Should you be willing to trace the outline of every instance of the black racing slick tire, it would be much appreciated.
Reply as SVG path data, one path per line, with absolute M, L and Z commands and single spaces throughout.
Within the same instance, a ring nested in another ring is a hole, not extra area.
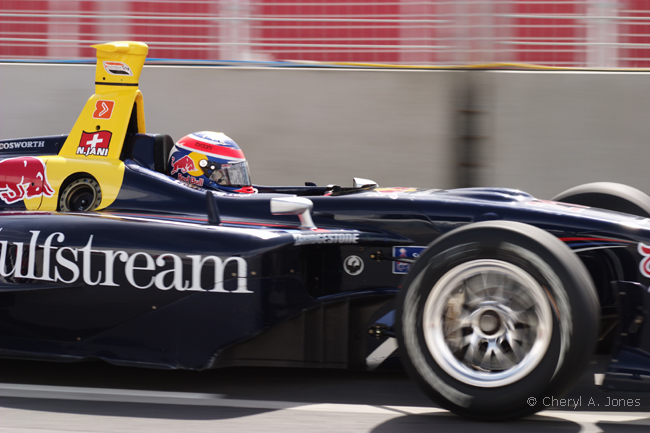
M 553 197 L 552 200 L 555 201 L 586 206 L 621 212 L 644 217 L 650 217 L 650 196 L 643 192 L 633 187 L 624 184 L 609 182 L 597 182 L 580 185 L 569 189 Z
M 445 234 L 432 243 L 413 265 L 398 297 L 397 330 L 401 359 L 409 374 L 430 398 L 440 405 L 460 415 L 483 420 L 502 420 L 520 417 L 541 410 L 572 387 L 585 370 L 595 346 L 599 319 L 599 303 L 590 275 L 581 261 L 565 244 L 544 230 L 521 223 L 505 221 L 489 221 L 469 225 Z

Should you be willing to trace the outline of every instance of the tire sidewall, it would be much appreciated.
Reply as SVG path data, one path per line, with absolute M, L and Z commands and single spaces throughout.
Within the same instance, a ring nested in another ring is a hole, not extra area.
M 556 201 L 584 206 L 594 207 L 619 212 L 627 213 L 644 217 L 650 217 L 650 196 L 638 189 L 624 184 L 609 182 L 595 182 L 577 186 L 563 192 L 550 199 Z
M 398 303 L 398 337 L 406 369 L 432 399 L 450 410 L 470 417 L 496 419 L 518 416 L 542 409 L 545 396 L 557 397 L 574 382 L 574 365 L 583 365 L 591 352 L 596 337 L 597 317 L 594 313 L 595 297 L 589 276 L 580 261 L 561 241 L 544 231 L 524 224 L 508 222 L 489 222 L 474 224 L 445 235 L 431 245 L 415 264 L 406 279 Z M 552 314 L 552 332 L 548 348 L 538 364 L 530 373 L 518 381 L 504 386 L 484 388 L 463 383 L 446 373 L 435 361 L 426 344 L 422 325 L 424 306 L 436 282 L 447 272 L 462 263 L 483 258 L 500 260 L 516 265 L 531 275 L 545 289 Z M 538 404 L 529 405 L 531 396 Z M 575 308 L 584 304 L 590 308 Z

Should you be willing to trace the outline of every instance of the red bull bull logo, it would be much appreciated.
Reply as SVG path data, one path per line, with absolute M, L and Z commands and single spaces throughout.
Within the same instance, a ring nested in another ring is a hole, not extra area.
M 105 157 L 108 156 L 109 146 L 112 135 L 111 131 L 100 131 L 88 133 L 84 131 L 81 138 L 80 143 L 75 154 L 86 156 L 101 156 Z
M 173 175 L 177 173 L 182 173 L 187 174 L 192 171 L 196 171 L 197 168 L 193 160 L 187 155 L 177 160 L 172 156 L 171 160 L 172 162 L 172 170 L 169 175 Z
M 18 157 L 0 161 L 0 197 L 6 204 L 12 204 L 19 201 L 43 196 L 48 197 L 52 197 L 55 191 L 50 185 L 47 179 L 46 172 L 46 167 L 43 161 L 34 157 Z

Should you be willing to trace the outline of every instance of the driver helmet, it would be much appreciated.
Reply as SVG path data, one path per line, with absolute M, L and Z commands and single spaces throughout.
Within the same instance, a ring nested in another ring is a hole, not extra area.
M 174 146 L 171 151 L 168 162 L 168 174 L 177 179 L 198 187 L 238 193 L 254 193 L 255 191 L 251 184 L 248 164 L 242 151 L 232 139 L 220 132 L 203 131 L 190 134 L 180 139 Z

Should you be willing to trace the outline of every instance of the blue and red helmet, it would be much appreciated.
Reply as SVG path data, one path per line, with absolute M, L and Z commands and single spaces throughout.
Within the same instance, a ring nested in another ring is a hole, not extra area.
M 256 192 L 251 185 L 248 164 L 242 151 L 234 141 L 223 133 L 217 132 L 204 131 L 190 134 L 180 139 L 173 148 L 170 154 L 168 165 L 168 174 L 177 179 L 199 187 L 237 193 L 251 193 Z

